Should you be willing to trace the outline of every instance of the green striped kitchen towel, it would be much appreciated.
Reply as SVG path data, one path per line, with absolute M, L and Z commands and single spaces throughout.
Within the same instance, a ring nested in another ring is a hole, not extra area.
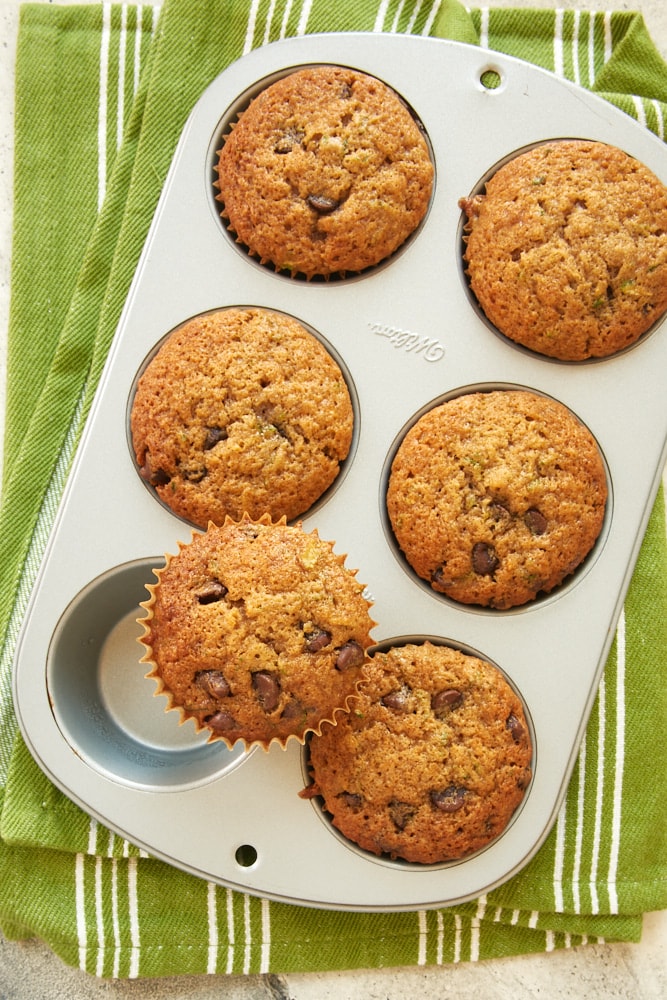
M 483 45 L 536 63 L 600 93 L 663 138 L 667 116 L 667 71 L 638 13 L 601 13 L 465 8 L 453 0 L 167 0 L 160 10 L 151 4 L 25 5 L 21 12 L 17 65 L 14 233 L 2 508 L 0 512 L 0 798 L 0 924 L 8 937 L 40 936 L 67 962 L 103 977 L 144 977 L 191 973 L 287 972 L 446 963 L 565 948 L 591 940 L 638 940 L 644 912 L 667 907 L 666 755 L 667 707 L 667 553 L 662 492 L 658 497 L 570 786 L 551 835 L 532 862 L 507 884 L 464 906 L 411 913 L 348 913 L 321 911 L 252 898 L 172 869 L 96 823 L 48 782 L 17 735 L 11 700 L 11 664 L 16 637 L 63 486 L 180 130 L 203 88 L 232 61 L 255 46 L 305 32 L 362 30 L 428 34 Z

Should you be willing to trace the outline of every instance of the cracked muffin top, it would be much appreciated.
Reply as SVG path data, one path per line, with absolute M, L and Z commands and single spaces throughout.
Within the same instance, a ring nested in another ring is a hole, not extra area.
M 164 342 L 139 379 L 131 411 L 131 432 L 135 457 L 142 476 L 175 513 L 203 529 L 211 521 L 222 524 L 226 516 L 238 519 L 245 511 L 254 519 L 268 512 L 274 520 L 295 518 L 309 509 L 334 481 L 351 445 L 354 416 L 349 391 L 339 366 L 316 337 L 288 315 L 261 308 L 231 308 L 199 315 L 174 331 Z
M 414 231 L 426 213 L 432 190 L 433 166 L 423 132 L 404 103 L 393 90 L 374 77 L 342 67 L 318 66 L 296 71 L 266 88 L 254 99 L 224 139 L 216 166 L 218 195 L 222 215 L 239 242 L 246 245 L 253 256 L 281 271 L 309 278 L 361 271 L 389 257 Z
M 508 338 L 538 353 L 561 360 L 576 361 L 609 356 L 636 342 L 667 309 L 667 188 L 646 166 L 616 147 L 596 141 L 559 140 L 539 145 L 510 160 L 491 177 L 483 194 L 459 201 L 467 217 L 464 258 L 472 290 L 488 319 Z
M 607 494 L 606 470 L 597 443 L 588 429 L 560 402 L 527 390 L 505 390 L 462 394 L 428 410 L 406 434 L 393 460 L 387 491 L 387 508 L 394 535 L 410 566 L 435 590 L 459 602 L 505 609 L 526 603 L 557 586 L 578 567 L 595 543 L 603 523 Z
M 372 655 L 350 713 L 309 740 L 309 761 L 313 783 L 301 792 L 302 797 L 321 796 L 336 828 L 365 850 L 418 863 L 430 864 L 461 858 L 486 846 L 502 832 L 523 798 L 531 777 L 531 742 L 522 702 L 496 666 L 451 648 L 426 642 L 422 645 L 409 644 Z
M 335 554 L 332 544 L 283 521 L 274 524 L 267 516 L 255 522 L 246 517 L 198 533 L 155 573 L 159 582 L 146 585 L 152 597 L 142 605 L 147 615 L 140 620 L 145 630 L 139 641 L 147 648 L 141 662 L 152 665 L 148 675 L 157 681 L 156 693 L 168 696 L 168 707 L 180 710 L 182 720 L 194 719 L 197 728 L 230 745 L 238 741 L 267 747 L 274 741 L 283 744 L 292 736 L 300 739 L 345 709 L 361 678 L 374 624 L 356 572 L 345 567 L 343 556 Z

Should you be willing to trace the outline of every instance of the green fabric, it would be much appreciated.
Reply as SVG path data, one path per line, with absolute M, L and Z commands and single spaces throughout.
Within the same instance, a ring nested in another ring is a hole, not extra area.
M 67 962 L 103 977 L 163 976 L 168 974 L 275 972 L 447 963 L 563 948 L 591 940 L 638 940 L 644 911 L 667 908 L 667 861 L 665 736 L 667 732 L 667 552 L 662 492 L 656 503 L 567 797 L 547 842 L 529 865 L 505 885 L 469 904 L 425 913 L 359 914 L 319 911 L 262 900 L 221 888 L 156 861 L 91 819 L 48 782 L 17 735 L 11 700 L 11 663 L 16 637 L 68 470 L 181 128 L 204 87 L 242 52 L 282 36 L 315 31 L 375 30 L 428 34 L 476 43 L 537 63 L 597 91 L 663 138 L 667 113 L 667 69 L 654 47 L 639 14 L 466 9 L 454 0 L 348 0 L 344 1 L 166 0 L 157 19 L 151 5 L 23 6 L 16 69 L 15 212 L 2 508 L 0 512 L 0 838 L 0 924 L 8 937 L 40 936 Z

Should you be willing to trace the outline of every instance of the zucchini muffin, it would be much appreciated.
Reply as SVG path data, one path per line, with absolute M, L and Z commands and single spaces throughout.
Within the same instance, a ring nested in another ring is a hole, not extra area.
M 345 710 L 361 679 L 373 624 L 356 572 L 346 569 L 343 556 L 335 555 L 332 544 L 283 521 L 274 524 L 267 516 L 255 521 L 245 518 L 209 528 L 167 559 L 164 569 L 154 570 L 158 583 L 146 584 L 151 597 L 142 604 L 144 633 L 139 640 L 146 648 L 141 662 L 152 665 L 147 676 L 156 680 L 158 693 L 168 696 L 168 709 L 178 709 L 182 720 L 194 719 L 197 730 L 206 732 L 230 746 L 239 741 L 268 747 L 274 740 L 283 745 L 291 736 L 303 740 L 306 732 L 318 730 L 323 720 L 334 721 L 338 712 Z
M 617 147 L 598 142 L 579 140 L 559 140 L 537 146 L 505 163 L 490 179 L 483 194 L 461 200 L 460 205 L 467 217 L 465 260 L 471 288 L 488 319 L 508 338 L 542 355 L 568 361 L 610 356 L 636 342 L 667 310 L 667 188 L 647 167 Z
M 221 213 L 239 242 L 246 245 L 251 255 L 281 271 L 308 278 L 363 271 L 390 256 L 411 235 L 425 216 L 432 190 L 434 168 L 422 130 L 397 94 L 376 78 L 347 68 L 324 65 L 298 70 L 267 87 L 249 105 L 223 141 L 216 167 L 218 199 L 222 204 Z
M 340 368 L 321 343 L 292 317 L 263 308 L 229 308 L 196 316 L 173 332 L 159 349 L 139 379 L 131 411 L 131 430 L 134 453 L 140 473 L 175 514 L 204 529 L 209 521 L 221 524 L 227 516 L 237 519 L 245 512 L 256 518 L 267 512 L 275 519 L 294 519 L 309 509 L 335 480 L 352 442 L 354 415 L 348 388 Z
M 387 491 L 387 508 L 394 535 L 410 566 L 436 591 L 462 603 L 505 609 L 525 603 L 557 586 L 579 566 L 594 545 L 603 524 L 607 495 L 606 469 L 593 435 L 565 406 L 552 399 L 524 390 L 500 390 L 462 394 L 428 410 L 405 435 L 392 462 Z
M 427 642 L 422 645 L 409 644 L 373 655 L 350 713 L 309 741 L 309 761 L 313 783 L 301 792 L 302 797 L 321 796 L 335 826 L 352 841 L 369 852 L 429 865 L 462 858 L 483 848 L 500 835 L 524 797 L 531 778 L 531 739 L 521 701 L 497 668 L 479 658 Z

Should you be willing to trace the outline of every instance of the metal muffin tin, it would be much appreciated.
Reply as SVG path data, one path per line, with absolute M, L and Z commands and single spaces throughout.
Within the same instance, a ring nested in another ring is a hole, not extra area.
M 530 65 L 464 44 L 401 35 L 331 34 L 282 41 L 250 53 L 222 73 L 202 95 L 184 129 L 109 356 L 32 597 L 15 656 L 15 702 L 21 730 L 34 757 L 53 782 L 91 815 L 158 858 L 235 889 L 305 905 L 358 910 L 404 910 L 454 904 L 491 890 L 522 868 L 542 844 L 557 814 L 593 702 L 665 460 L 667 436 L 664 373 L 667 369 L 667 331 L 658 325 L 633 348 L 605 361 L 562 364 L 518 349 L 491 329 L 469 298 L 461 261 L 461 215 L 457 199 L 474 191 L 497 164 L 527 145 L 552 138 L 577 137 L 607 141 L 628 150 L 667 182 L 667 154 L 662 143 L 609 103 Z M 302 522 L 345 554 L 374 601 L 375 641 L 428 636 L 475 652 L 499 665 L 524 699 L 534 739 L 533 781 L 507 831 L 486 849 L 460 862 L 423 867 L 367 855 L 336 834 L 317 804 L 297 795 L 306 782 L 304 750 L 293 740 L 286 750 L 232 752 L 179 725 L 143 674 L 136 617 L 154 566 L 193 530 L 163 507 L 139 478 L 127 439 L 128 407 L 135 375 L 155 346 L 171 329 L 197 313 L 230 305 L 256 305 L 285 311 L 315 329 L 343 360 L 358 402 L 355 448 L 335 488 Z M 509 613 L 455 605 L 415 580 L 392 541 L 383 504 L 388 462 L 404 430 L 426 407 L 466 388 L 520 386 L 553 396 L 570 408 L 595 434 L 609 471 L 609 510 L 600 540 L 580 570 L 555 593 Z M 260 267 L 231 242 L 219 219 L 212 189 L 212 160 L 225 122 L 249 91 L 290 69 L 318 62 L 345 64 L 380 77 L 399 92 L 420 118 L 432 147 L 437 176 L 429 214 L 415 237 L 387 263 L 351 280 L 301 283 Z M 489 90 L 482 79 L 490 69 L 499 85 Z

